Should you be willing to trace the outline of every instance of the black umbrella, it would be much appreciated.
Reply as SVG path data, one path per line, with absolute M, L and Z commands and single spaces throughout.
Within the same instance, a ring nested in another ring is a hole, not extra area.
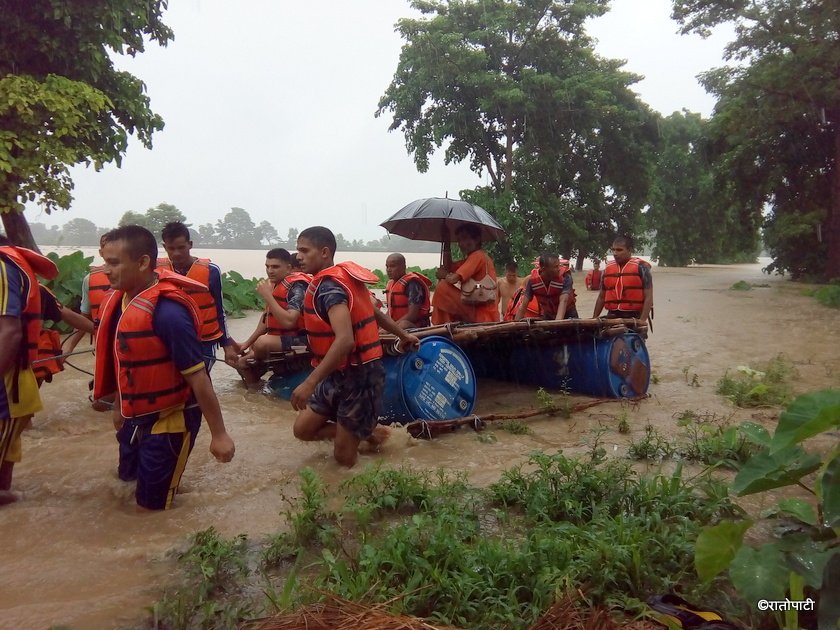
M 481 228 L 481 241 L 494 241 L 504 239 L 506 235 L 504 230 L 487 211 L 478 206 L 464 201 L 445 198 L 427 198 L 414 201 L 407 205 L 380 225 L 390 233 L 414 240 L 441 242 L 447 242 L 454 238 L 454 233 L 457 228 L 467 223 Z

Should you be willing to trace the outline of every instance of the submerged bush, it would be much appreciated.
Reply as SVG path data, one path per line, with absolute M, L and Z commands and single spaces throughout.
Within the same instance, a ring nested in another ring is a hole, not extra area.
M 743 407 L 777 406 L 784 404 L 790 400 L 792 393 L 787 381 L 795 374 L 795 370 L 788 360 L 781 354 L 773 359 L 761 370 L 746 366 L 739 366 L 735 374 L 731 374 L 728 370 L 718 382 L 717 392 L 731 400 L 736 406 Z

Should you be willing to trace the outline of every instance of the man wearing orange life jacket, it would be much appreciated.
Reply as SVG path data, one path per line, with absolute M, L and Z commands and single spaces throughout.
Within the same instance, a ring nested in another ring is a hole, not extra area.
M 366 284 L 376 283 L 378 279 L 373 273 L 351 262 L 334 264 L 336 242 L 333 233 L 325 227 L 317 226 L 305 229 L 299 234 L 297 242 L 298 255 L 304 271 L 314 275 L 305 296 L 303 316 L 313 358 L 313 372 L 292 392 L 291 401 L 293 408 L 299 411 L 294 427 L 294 437 L 306 441 L 334 439 L 334 457 L 340 464 L 351 467 L 356 463 L 360 443 L 365 440 L 372 446 L 377 447 L 388 435 L 388 429 L 377 425 L 385 379 L 381 358 L 383 353 L 379 338 L 379 326 L 397 336 L 405 347 L 417 347 L 420 340 L 399 327 L 391 318 L 374 308 Z
M 608 311 L 607 318 L 632 318 L 647 322 L 653 306 L 653 291 L 650 264 L 643 260 L 632 256 L 633 242 L 631 238 L 626 236 L 619 236 L 614 240 L 611 248 L 614 258 L 605 268 L 600 291 L 594 309 L 593 317 L 598 317 L 605 306 Z
M 386 286 L 385 292 L 388 316 L 404 329 L 423 327 L 429 325 L 431 281 L 424 275 L 413 272 L 406 272 L 406 261 L 404 255 L 397 253 L 387 256 L 385 268 L 389 281 Z
M 536 299 L 539 306 L 541 318 L 552 320 L 560 320 L 570 318 L 577 318 L 576 299 L 570 267 L 567 261 L 552 253 L 543 253 L 538 260 L 538 267 L 532 270 L 531 274 L 525 284 L 522 298 L 515 319 L 520 321 L 525 315 L 525 311 L 532 299 Z
M 588 272 L 585 277 L 585 285 L 587 290 L 594 291 L 600 291 L 603 273 L 600 267 L 600 261 L 597 259 L 593 259 L 593 269 Z
M 100 265 L 91 268 L 82 280 L 81 295 L 81 303 L 79 309 L 82 318 L 72 317 L 74 312 L 62 306 L 62 314 L 70 325 L 78 330 L 65 341 L 65 352 L 72 352 L 76 347 L 85 334 L 93 335 L 98 318 L 99 309 L 107 296 L 111 291 L 110 284 L 104 273 L 104 267 Z M 100 237 L 99 255 L 102 256 L 103 237 Z
M 38 342 L 41 326 L 41 298 L 36 274 L 49 279 L 57 275 L 58 270 L 52 261 L 31 250 L 12 246 L 6 237 L 0 236 L 0 380 L 0 464 L 0 506 L 16 501 L 18 497 L 11 490 L 14 465 L 21 460 L 21 434 L 31 423 L 32 416 L 42 409 L 37 382 L 31 366 L 37 358 Z
M 306 332 L 302 328 L 302 317 L 304 297 L 311 278 L 308 274 L 293 270 L 293 256 L 284 248 L 274 248 L 266 254 L 265 268 L 268 279 L 260 281 L 255 289 L 266 304 L 265 312 L 251 336 L 241 345 L 233 342 L 233 346 L 241 356 L 231 365 L 239 371 L 248 386 L 260 383 L 260 373 L 252 362 L 268 359 L 271 352 L 289 350 L 294 346 L 307 346 Z
M 107 233 L 103 249 L 104 271 L 114 289 L 102 307 L 96 338 L 95 398 L 116 392 L 113 420 L 120 452 L 118 474 L 123 481 L 137 480 L 135 496 L 138 510 L 157 510 L 170 508 L 204 414 L 211 433 L 210 451 L 220 462 L 228 462 L 234 457 L 234 443 L 226 431 L 220 408 L 205 367 L 202 345 L 199 336 L 200 319 L 197 306 L 183 289 L 200 286 L 188 278 L 163 270 L 156 271 L 157 243 L 149 231 L 139 226 L 124 226 Z
M 200 259 L 191 255 L 190 251 L 193 245 L 188 228 L 182 222 L 170 222 L 165 225 L 161 235 L 168 258 L 158 259 L 158 266 L 195 280 L 208 289 L 208 291 L 190 289 L 186 291 L 199 307 L 201 318 L 201 338 L 204 346 L 207 365 L 210 370 L 216 360 L 215 356 L 217 347 L 221 345 L 223 349 L 226 363 L 230 364 L 236 361 L 237 353 L 232 341 L 227 332 L 222 293 L 221 270 L 208 259 Z

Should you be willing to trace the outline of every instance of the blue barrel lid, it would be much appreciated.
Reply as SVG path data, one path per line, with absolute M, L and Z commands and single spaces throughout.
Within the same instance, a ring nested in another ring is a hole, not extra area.
M 400 370 L 399 377 L 396 381 L 400 386 L 404 405 L 413 419 L 439 420 L 470 415 L 475 405 L 477 390 L 475 375 L 467 355 L 449 339 L 438 336 L 422 338 L 419 350 L 405 355 L 398 360 L 396 368 Z

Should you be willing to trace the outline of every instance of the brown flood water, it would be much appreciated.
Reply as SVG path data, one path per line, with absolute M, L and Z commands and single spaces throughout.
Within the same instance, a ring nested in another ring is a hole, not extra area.
M 46 410 L 36 416 L 33 429 L 24 434 L 24 461 L 16 467 L 14 487 L 24 500 L 0 510 L 0 535 L 6 540 L 0 596 L 0 628 L 45 628 L 59 624 L 73 628 L 114 628 L 135 623 L 178 574 L 170 552 L 183 547 L 192 532 L 212 526 L 228 537 L 242 532 L 255 539 L 281 528 L 282 495 L 295 494 L 298 470 L 308 465 L 333 484 L 355 473 L 336 467 L 328 445 L 298 443 L 290 434 L 294 415 L 288 402 L 245 391 L 233 370 L 218 362 L 212 374 L 229 430 L 237 443 L 236 458 L 228 465 L 217 464 L 208 453 L 209 435 L 204 427 L 186 470 L 175 510 L 145 515 L 134 514 L 133 487 L 118 480 L 115 473 L 117 451 L 109 416 L 92 411 L 87 400 L 89 377 L 69 368 L 41 390 Z M 632 433 L 627 437 L 610 430 L 604 437 L 608 452 L 623 453 L 629 438 L 640 438 L 648 421 L 669 437 L 678 434 L 673 415 L 687 409 L 733 416 L 738 421 L 753 417 L 772 427 L 775 410 L 738 411 L 714 392 L 717 379 L 730 367 L 760 363 L 782 353 L 795 363 L 799 375 L 792 383 L 799 393 L 840 384 L 840 358 L 837 351 L 840 314 L 801 294 L 802 286 L 761 274 L 758 265 L 655 270 L 655 331 L 647 342 L 658 383 L 651 386 L 651 398 L 628 410 Z M 512 435 L 496 430 L 496 443 L 481 442 L 468 430 L 429 442 L 413 441 L 398 429 L 379 455 L 362 457 L 359 467 L 378 458 L 388 465 L 466 470 L 472 481 L 484 485 L 537 449 L 581 452 L 599 423 L 615 428 L 622 405 L 615 401 L 577 414 L 569 420 L 538 418 L 530 422 L 533 435 Z M 527 409 L 536 406 L 535 389 L 480 381 L 477 413 Z M 256 315 L 230 322 L 234 337 L 241 339 L 252 331 Z M 746 292 L 728 290 L 738 279 L 771 285 Z M 595 294 L 579 295 L 579 312 L 589 317 Z M 73 363 L 90 371 L 93 360 L 85 355 Z M 698 386 L 689 385 L 696 373 Z

